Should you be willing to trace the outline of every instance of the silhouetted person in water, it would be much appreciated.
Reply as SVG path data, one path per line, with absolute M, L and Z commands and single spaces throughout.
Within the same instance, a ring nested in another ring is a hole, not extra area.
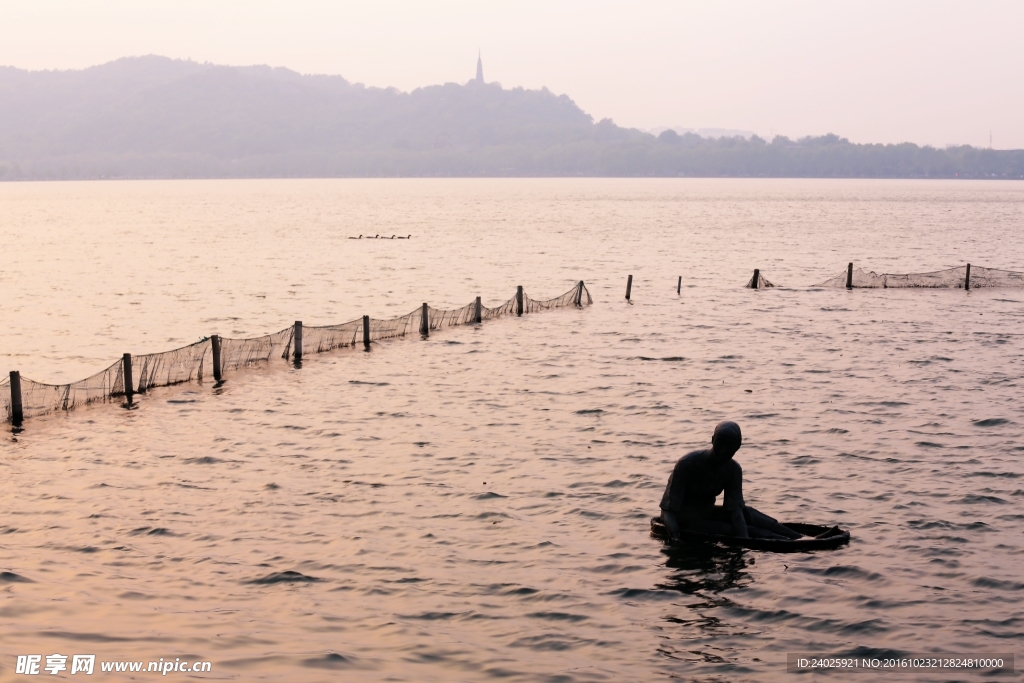
M 732 458 L 743 442 L 739 426 L 735 422 L 725 421 L 716 426 L 713 436 L 711 449 L 694 451 L 680 458 L 669 478 L 661 503 L 662 519 L 671 536 L 678 537 L 681 530 L 744 538 L 796 539 L 802 536 L 770 517 L 745 504 L 742 493 L 742 468 Z M 721 507 L 715 505 L 716 497 L 724 491 L 724 503 Z

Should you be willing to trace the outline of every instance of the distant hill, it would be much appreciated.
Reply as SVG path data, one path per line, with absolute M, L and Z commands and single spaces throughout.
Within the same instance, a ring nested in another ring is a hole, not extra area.
M 914 145 L 857 145 L 833 135 L 794 141 L 779 137 L 769 142 L 755 136 L 709 138 L 667 130 L 657 136 L 593 119 L 565 95 L 475 82 L 429 86 L 408 93 L 353 84 L 339 76 L 302 75 L 284 68 L 220 66 L 149 56 L 121 60 L 79 71 L 27 71 L 0 66 L 0 180 L 114 178 L 400 176 L 710 176 L 771 177 L 1024 177 L 1024 151 L 992 151 L 965 146 L 942 150 Z

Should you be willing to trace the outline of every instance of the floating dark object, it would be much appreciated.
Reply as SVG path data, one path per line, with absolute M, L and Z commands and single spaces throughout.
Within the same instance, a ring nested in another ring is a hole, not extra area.
M 799 533 L 804 534 L 804 538 L 792 540 L 784 539 L 743 538 L 725 536 L 685 530 L 673 544 L 677 545 L 699 543 L 717 543 L 728 546 L 775 552 L 799 552 L 813 550 L 833 549 L 848 543 L 851 537 L 849 532 L 833 527 L 810 524 L 785 522 L 785 526 Z M 658 538 L 668 541 L 667 531 L 659 516 L 651 519 L 651 535 Z
M 308 576 L 296 571 L 286 570 L 287 571 L 275 572 L 263 577 L 246 582 L 247 584 L 266 585 L 270 585 L 282 583 L 309 583 L 322 581 L 322 579 L 312 576 Z

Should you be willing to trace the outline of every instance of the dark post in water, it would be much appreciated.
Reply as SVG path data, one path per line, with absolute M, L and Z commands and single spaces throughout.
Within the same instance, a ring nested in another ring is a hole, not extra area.
M 966 266 L 965 284 L 964 289 L 969 291 L 970 287 L 970 281 L 971 265 L 968 263 Z
M 122 371 L 123 375 L 124 391 L 126 398 L 126 405 L 130 407 L 133 403 L 134 386 L 132 374 L 132 361 L 130 353 L 124 353 L 122 363 L 123 368 Z
M 753 277 L 751 283 L 751 289 L 759 289 L 759 277 L 760 279 L 759 269 L 754 269 Z
M 482 323 L 482 301 L 480 296 L 477 296 L 475 300 L 474 317 L 473 322 L 478 323 Z
M 584 282 L 581 280 L 578 284 L 574 302 L 577 307 L 581 307 L 582 295 L 584 288 Z
M 516 298 L 517 310 L 517 316 L 522 316 L 524 307 L 523 300 L 523 287 L 518 285 L 517 290 Z
M 425 337 L 429 336 L 429 308 L 427 303 L 422 303 L 421 326 L 420 330 L 421 334 Z
M 23 408 L 21 386 L 20 375 L 20 371 L 10 371 L 11 410 L 12 422 L 14 427 L 20 427 L 23 421 Z
M 302 348 L 302 321 L 295 321 L 293 329 L 293 343 L 294 341 L 293 357 L 295 361 L 301 361 L 303 349 Z
M 222 383 L 221 358 L 221 340 L 219 335 L 211 335 L 211 341 L 213 368 L 213 375 L 216 383 Z
M 625 297 L 628 302 L 631 297 L 631 289 L 633 276 L 630 274 L 627 278 L 626 296 Z
M 363 333 L 363 338 L 364 350 L 369 351 L 371 343 L 370 334 L 370 320 L 369 316 L 364 315 L 362 319 Z
M 681 292 L 681 286 L 682 276 L 679 276 L 677 286 L 677 295 L 682 293 Z
M 846 289 L 853 289 L 853 263 L 848 263 Z

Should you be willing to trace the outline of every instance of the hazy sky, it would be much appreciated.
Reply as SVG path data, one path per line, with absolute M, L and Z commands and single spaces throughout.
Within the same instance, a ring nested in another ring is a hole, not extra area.
M 944 2 L 938 0 L 725 2 L 560 0 L 364 0 L 360 2 L 297 0 L 0 0 L 0 64 L 32 69 L 81 68 L 132 55 L 153 54 L 225 64 L 270 64 L 308 73 L 340 74 L 352 81 L 404 89 L 472 78 L 478 49 L 482 49 L 486 79 L 508 86 L 546 87 L 569 96 L 596 119 L 610 117 L 621 125 L 643 128 L 670 126 L 731 128 L 797 136 L 834 132 L 859 142 L 967 143 L 987 147 L 991 130 L 995 148 L 1024 148 L 1024 1 Z

